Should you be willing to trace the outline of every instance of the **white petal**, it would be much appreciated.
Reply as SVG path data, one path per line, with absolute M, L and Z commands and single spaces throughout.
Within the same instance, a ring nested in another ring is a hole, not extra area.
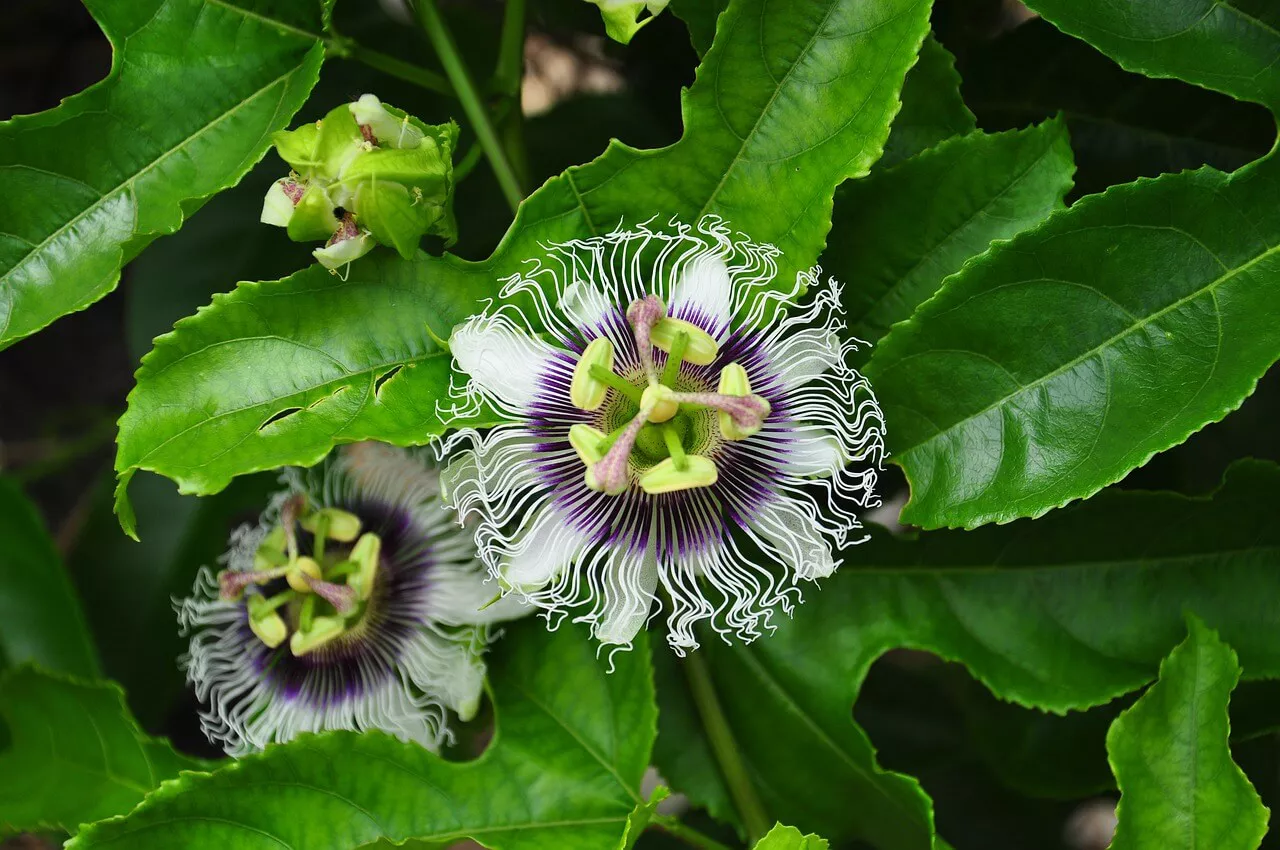
M 682 317 L 695 310 L 708 317 L 709 323 L 705 330 L 719 338 L 727 329 L 732 316 L 732 288 L 728 268 L 720 257 L 708 254 L 696 258 L 684 267 L 672 290 L 669 307 L 672 316 Z
M 544 508 L 532 521 L 528 529 L 514 542 L 499 567 L 500 578 L 517 591 L 530 592 L 542 588 L 556 577 L 580 552 L 586 541 L 582 533 L 575 530 L 552 509 Z
M 658 579 L 658 567 L 655 553 L 651 547 L 642 553 L 633 551 L 614 552 L 606 567 L 603 579 L 604 589 L 602 604 L 595 614 L 593 630 L 595 636 L 602 644 L 630 645 L 639 631 L 643 628 L 650 613 Z
M 783 468 L 788 474 L 800 477 L 812 477 L 833 475 L 848 462 L 836 435 L 824 430 L 814 428 L 795 431 L 788 435 L 789 441 L 785 450 L 785 460 Z
M 359 495 L 379 502 L 413 508 L 435 499 L 439 494 L 438 474 L 406 450 L 382 443 L 366 441 L 345 446 L 341 449 L 338 467 L 358 489 Z
M 588 329 L 602 325 L 608 315 L 617 309 L 616 305 L 610 304 L 601 291 L 588 281 L 574 281 L 565 286 L 559 302 L 560 311 L 567 317 L 573 326 L 579 329 Z
M 456 712 L 464 722 L 474 717 L 480 703 L 486 669 L 482 654 L 484 647 L 483 633 L 469 628 L 452 634 L 421 630 L 407 646 L 402 658 L 402 663 L 414 685 Z
M 504 316 L 477 316 L 455 329 L 449 344 L 459 369 L 468 375 L 484 394 L 506 407 L 518 410 L 527 406 L 537 395 L 541 378 L 555 351 L 552 346 L 515 327 Z
M 813 506 L 794 498 L 782 496 L 756 511 L 751 520 L 751 528 L 776 554 L 783 565 L 792 570 L 797 577 L 810 580 L 831 575 L 836 568 L 830 545 L 819 531 L 819 519 Z
M 785 387 L 789 389 L 805 383 L 829 370 L 841 357 L 841 342 L 835 330 L 827 328 L 812 328 L 800 332 L 786 335 L 780 340 L 780 344 L 770 352 L 771 368 L 779 374 Z
M 488 579 L 487 573 L 472 564 L 439 564 L 433 570 L 428 598 L 428 607 L 433 620 L 449 625 L 481 625 L 518 618 L 532 610 L 517 594 L 501 595 L 501 590 L 497 583 Z

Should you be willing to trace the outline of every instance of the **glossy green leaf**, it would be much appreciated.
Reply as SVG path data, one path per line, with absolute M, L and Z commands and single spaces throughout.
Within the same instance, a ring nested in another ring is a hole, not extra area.
M 1057 119 L 1026 130 L 990 135 L 975 133 L 951 139 L 892 168 L 845 185 L 839 192 L 832 238 L 822 267 L 846 283 L 844 301 L 852 334 L 868 341 L 880 340 L 892 324 L 905 320 L 969 259 L 985 252 L 993 241 L 1007 239 L 1045 219 L 1054 209 L 1061 209 L 1072 180 L 1073 162 L 1065 125 Z
M 1107 749 L 1121 790 L 1116 833 L 1110 847 L 1114 850 L 1171 850 L 1175 848 L 1218 848 L 1222 850 L 1256 850 L 1266 832 L 1269 813 L 1241 769 L 1233 762 L 1229 746 L 1228 700 L 1241 674 L 1235 653 L 1195 616 L 1188 616 L 1189 635 L 1160 666 L 1159 679 L 1136 704 L 1117 719 L 1107 734 Z
M 79 825 L 128 812 L 163 780 L 176 776 L 180 770 L 203 769 L 206 764 L 177 754 L 167 742 L 144 735 L 126 710 L 121 689 L 112 683 L 85 681 L 55 676 L 26 667 L 6 673 L 0 680 L 0 716 L 8 726 L 8 747 L 0 751 L 0 831 L 52 829 L 75 833 Z
M 669 6 L 670 10 L 684 21 L 688 28 L 692 44 L 699 57 L 703 56 L 711 46 L 716 33 L 716 23 L 719 16 L 728 5 L 728 0 L 672 0 Z
M 1132 0 L 1123 4 L 1105 0 L 1031 0 L 1026 4 L 1064 31 L 1092 44 L 1130 70 L 1156 77 L 1174 77 L 1280 110 L 1280 22 L 1280 7 L 1265 0 Z
M 1280 337 L 1273 332 L 1280 315 L 1280 159 L 1271 159 L 1229 176 L 1208 168 L 1120 186 L 1082 200 L 1007 243 L 1000 244 L 947 280 L 937 294 L 885 337 L 866 368 L 887 416 L 889 447 L 912 485 L 902 521 L 925 527 L 967 527 L 1040 514 L 1075 499 L 1086 497 L 1238 407 L 1280 353 Z
M 398 262 L 381 253 L 354 264 L 346 282 L 313 268 L 279 282 L 247 284 L 176 327 L 144 361 L 122 423 L 116 467 L 123 480 L 138 467 L 168 475 L 187 493 L 214 493 L 236 475 L 287 464 L 313 465 L 336 443 L 368 438 L 400 443 L 423 443 L 445 427 L 437 406 L 446 395 L 450 363 L 434 342 L 496 292 L 497 281 L 523 268 L 524 259 L 542 254 L 540 243 L 601 234 L 615 227 L 677 217 L 692 225 L 706 215 L 720 215 L 756 240 L 776 243 L 786 253 L 779 261 L 779 286 L 792 286 L 797 271 L 815 263 L 830 224 L 831 194 L 843 179 L 865 174 L 882 150 L 904 76 L 927 29 L 926 0 L 805 0 L 784 4 L 737 0 L 721 18 L 720 33 L 684 100 L 686 134 L 669 148 L 641 152 L 614 142 L 599 159 L 550 180 L 524 203 L 511 230 L 490 260 L 478 263 L 425 256 Z
M 64 673 L 91 676 L 98 674 L 98 664 L 79 602 L 65 573 L 62 561 L 35 507 L 25 496 L 16 481 L 0 475 L 0 640 L 0 669 L 30 661 Z
M 1269 567 L 1280 554 L 1280 530 L 1273 521 L 1274 494 L 1280 487 L 1280 466 L 1244 461 L 1231 469 L 1221 489 L 1211 497 L 1191 498 L 1169 493 L 1107 491 L 1089 501 L 1043 518 L 969 532 L 928 532 L 913 542 L 875 533 L 871 541 L 848 551 L 846 564 L 769 636 L 744 647 L 707 639 L 702 647 L 723 708 L 769 814 L 838 842 L 859 837 L 881 850 L 932 847 L 931 805 L 913 779 L 880 770 L 865 734 L 851 721 L 850 710 L 871 663 L 890 648 L 919 648 L 963 664 L 999 698 L 1056 712 L 1098 706 L 1151 681 L 1161 660 L 1185 635 L 1184 610 L 1196 612 L 1238 649 L 1246 678 L 1280 677 L 1280 610 L 1272 603 L 1280 592 L 1280 573 Z M 674 788 L 697 802 L 727 798 L 703 738 L 668 735 L 670 728 L 694 729 L 696 715 L 666 653 L 657 653 L 661 712 L 656 764 Z
M 756 844 L 754 850 L 827 850 L 829 843 L 824 839 L 814 834 L 804 835 L 797 828 L 776 824 L 765 837 Z
M 976 127 L 975 117 L 962 100 L 960 91 L 961 79 L 956 71 L 954 57 L 930 34 L 921 45 L 917 62 L 906 75 L 901 95 L 901 109 L 893 120 L 892 128 L 879 167 L 892 165 L 917 154 L 947 139 L 972 132 Z
M 126 817 L 94 825 L 67 846 L 76 850 L 105 847 L 243 850 L 286 846 L 341 850 L 385 839 L 398 843 L 411 838 L 440 843 L 469 837 L 494 850 L 595 850 L 617 846 L 636 804 L 655 731 L 655 710 L 647 642 L 638 640 L 636 650 L 600 659 L 583 629 L 567 625 L 552 634 L 542 621 L 530 618 L 510 627 L 489 658 L 498 732 L 486 752 L 473 762 L 455 763 L 381 733 L 308 735 L 248 757 L 210 775 L 188 775 L 164 786 Z
M 1211 165 L 1227 172 L 1239 168 L 1268 152 L 1276 136 L 1276 121 L 1265 108 L 1172 79 L 1153 79 L 1126 71 L 1087 44 L 1060 31 L 1041 18 L 1024 23 L 978 51 L 970 52 L 962 66 L 964 101 L 975 111 L 980 126 L 988 132 L 1023 127 L 1061 113 L 1067 121 L 1078 167 L 1075 193 L 1089 194 L 1142 177 Z
M 0 235 L 0 349 L 40 329 L 62 315 L 88 306 L 116 287 L 121 266 L 157 236 L 173 232 L 203 199 L 236 183 L 267 150 L 269 133 L 285 126 L 315 83 L 324 50 L 318 39 L 319 5 L 305 0 L 248 0 L 205 2 L 198 0 L 85 0 L 116 51 L 108 78 L 49 111 L 0 123 L 0 216 L 6 232 Z

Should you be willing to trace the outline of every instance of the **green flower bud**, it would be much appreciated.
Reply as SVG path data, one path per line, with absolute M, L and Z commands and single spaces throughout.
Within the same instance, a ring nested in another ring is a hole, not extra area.
M 327 269 L 336 270 L 363 256 L 373 249 L 376 243 L 368 233 L 360 233 L 337 241 L 331 239 L 325 248 L 313 250 L 313 256 Z
M 306 188 L 301 196 L 287 225 L 287 231 L 290 239 L 297 242 L 304 242 L 330 239 L 341 223 L 335 215 L 335 206 L 326 188 L 317 182 L 312 182 Z
M 639 484 L 646 493 L 659 494 L 714 485 L 718 478 L 718 471 L 712 459 L 699 455 L 686 455 L 686 468 L 682 470 L 677 467 L 674 459 L 669 457 L 653 467 L 640 477 Z
M 393 115 L 374 94 L 364 94 L 354 103 L 347 105 L 357 124 L 367 126 L 373 135 L 375 144 L 392 149 L 410 149 L 418 147 L 426 134 L 414 122 L 411 118 L 402 112 L 398 115 Z

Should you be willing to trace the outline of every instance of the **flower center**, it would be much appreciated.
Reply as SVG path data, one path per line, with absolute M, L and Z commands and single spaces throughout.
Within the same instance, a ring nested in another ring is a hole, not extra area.
M 586 466 L 585 482 L 591 489 L 614 496 L 630 490 L 632 459 L 649 468 L 637 478 L 640 487 L 645 493 L 658 494 L 713 485 L 719 476 L 712 458 L 690 451 L 701 420 L 713 411 L 724 440 L 743 440 L 759 431 L 770 412 L 769 401 L 752 392 L 746 370 L 735 362 L 722 368 L 717 392 L 681 389 L 681 363 L 709 366 L 718 359 L 718 342 L 696 324 L 667 316 L 666 306 L 656 295 L 650 295 L 632 302 L 625 314 L 633 332 L 641 370 L 635 380 L 615 373 L 613 344 L 604 336 L 593 340 L 584 350 L 575 368 L 570 387 L 570 403 L 586 412 L 601 408 L 612 390 L 628 408 L 628 418 L 607 434 L 587 424 L 576 424 L 570 429 L 569 440 Z M 668 353 L 665 365 L 659 373 L 653 354 L 655 346 Z
M 381 537 L 371 532 L 361 533 L 362 523 L 355 514 L 336 508 L 310 509 L 299 494 L 282 507 L 280 522 L 266 536 L 255 553 L 254 569 L 246 571 L 225 570 L 219 573 L 220 597 L 228 602 L 245 598 L 251 631 L 267 646 L 275 649 L 287 640 L 293 656 L 304 656 L 344 634 L 361 623 L 374 587 L 381 555 Z M 297 530 L 299 526 L 311 535 L 310 554 L 301 554 Z

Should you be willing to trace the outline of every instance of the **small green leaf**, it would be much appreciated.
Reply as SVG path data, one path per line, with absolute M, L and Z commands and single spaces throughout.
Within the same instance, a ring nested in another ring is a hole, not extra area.
M 1280 157 L 1273 157 L 1229 176 L 1208 168 L 1120 186 L 1081 201 L 969 263 L 882 341 L 866 368 L 887 417 L 889 447 L 913 488 L 902 521 L 927 528 L 973 526 L 1040 514 L 1093 493 L 1238 407 L 1280 353 L 1280 236 Z
M 961 79 L 956 71 L 954 57 L 930 33 L 922 43 L 917 62 L 906 75 L 901 95 L 901 109 L 895 117 L 884 154 L 878 164 L 882 167 L 892 165 L 922 152 L 947 139 L 969 133 L 976 129 L 975 117 L 962 100 L 960 91 Z
M 1134 706 L 1118 717 L 1107 734 L 1108 753 L 1121 790 L 1117 828 L 1110 850 L 1169 850 L 1173 848 L 1220 848 L 1224 850 L 1255 850 L 1266 833 L 1269 813 L 1242 770 L 1233 762 L 1229 746 L 1228 700 L 1241 675 L 1236 653 L 1194 615 L 1188 615 L 1188 636 L 1160 665 L 1159 679 Z
M 542 621 L 530 618 L 511 626 L 488 658 L 498 731 L 488 749 L 475 761 L 455 763 L 381 733 L 308 735 L 239 760 L 211 774 L 187 774 L 157 790 L 127 816 L 94 824 L 66 846 L 75 850 L 126 846 L 134 850 L 244 850 L 284 846 L 344 850 L 384 839 L 397 844 L 412 838 L 444 845 L 469 837 L 488 847 L 506 850 L 596 850 L 617 846 L 641 797 L 638 788 L 650 758 L 656 715 L 646 640 L 637 641 L 636 650 L 599 659 L 581 627 L 566 625 L 550 633 Z
M 126 813 L 162 782 L 185 769 L 205 769 L 205 763 L 177 754 L 166 742 L 146 736 L 128 714 L 120 688 L 112 683 L 62 678 L 26 667 L 6 673 L 0 680 L 0 716 L 9 726 L 9 747 L 0 752 L 0 830 L 60 829 L 75 834 L 79 825 Z
M 1280 53 L 1280 5 L 1252 0 L 1131 0 L 1122 4 L 1107 0 L 1028 0 L 1027 5 L 1065 32 L 1085 40 L 1127 68 L 1154 77 L 1175 77 L 1270 107 L 1273 112 L 1280 112 L 1280 68 L 1275 60 Z
M 525 268 L 526 259 L 545 254 L 543 245 L 675 217 L 692 226 L 708 215 L 721 216 L 753 239 L 781 247 L 777 285 L 788 289 L 817 260 L 830 225 L 831 197 L 838 182 L 866 174 L 882 150 L 905 74 L 926 31 L 929 3 L 918 0 L 798 0 L 784 4 L 734 0 L 720 22 L 723 35 L 709 52 L 684 100 L 686 133 L 674 146 L 643 152 L 614 143 L 597 160 L 553 178 L 524 202 L 510 231 L 491 258 L 478 264 L 418 254 L 408 262 L 374 254 L 352 265 L 348 281 L 337 280 L 315 267 L 279 282 L 247 284 L 177 326 L 143 362 L 121 426 L 116 468 L 120 475 L 139 467 L 176 479 L 184 493 L 214 493 L 236 475 L 284 465 L 316 463 L 334 444 L 367 438 L 402 443 L 424 443 L 443 430 L 451 360 L 433 343 L 496 294 L 498 281 Z
M 7 233 L 0 234 L 0 350 L 64 315 L 92 304 L 116 286 L 121 266 L 156 237 L 173 231 L 209 196 L 236 183 L 267 150 L 270 133 L 284 126 L 315 84 L 322 58 L 317 4 L 303 0 L 269 3 L 264 0 L 208 3 L 197 0 L 86 0 L 116 51 L 108 78 L 46 112 L 0 123 L 0 218 Z
M 628 817 L 623 835 L 616 850 L 632 850 L 641 835 L 655 816 L 658 807 L 670 794 L 670 790 L 664 786 L 658 785 L 651 794 L 648 801 L 638 803 Z
M 1280 571 L 1258 568 L 1280 558 L 1280 528 L 1274 521 L 1274 493 L 1280 492 L 1280 466 L 1244 461 L 1231 468 L 1220 490 L 1210 498 L 1115 490 L 1041 519 L 965 532 L 924 533 L 915 541 L 880 533 L 846 552 L 846 563 L 770 634 L 748 645 L 728 646 L 709 635 L 701 649 L 749 773 L 769 814 L 840 843 L 859 837 L 881 850 L 926 850 L 935 844 L 931 804 L 914 779 L 880 769 L 869 741 L 849 711 L 871 664 L 890 648 L 915 648 L 961 663 L 997 697 L 1055 713 L 1101 705 L 1152 681 L 1161 659 L 1185 636 L 1184 610 L 1196 610 L 1238 649 L 1247 679 L 1280 677 L 1280 606 Z M 698 804 L 720 801 L 719 817 L 733 820 L 722 804 L 728 798 L 678 671 L 665 650 L 655 654 L 661 711 L 655 762 L 672 786 Z
M 894 167 L 846 185 L 838 192 L 833 234 L 822 267 L 846 283 L 844 301 L 853 335 L 872 342 L 881 339 L 891 325 L 904 320 L 967 260 L 986 251 L 992 242 L 1013 237 L 1063 207 L 1063 198 L 1072 185 L 1073 160 L 1065 126 L 1059 119 L 1026 130 L 990 135 L 974 133 L 949 140 Z
M 755 845 L 754 850 L 826 850 L 829 846 L 828 841 L 814 834 L 804 835 L 797 828 L 776 824 L 765 837 Z
M 98 675 L 98 665 L 79 602 L 65 572 L 62 561 L 36 510 L 14 480 L 0 475 L 0 589 L 0 668 L 33 661 L 56 671 L 88 676 Z

